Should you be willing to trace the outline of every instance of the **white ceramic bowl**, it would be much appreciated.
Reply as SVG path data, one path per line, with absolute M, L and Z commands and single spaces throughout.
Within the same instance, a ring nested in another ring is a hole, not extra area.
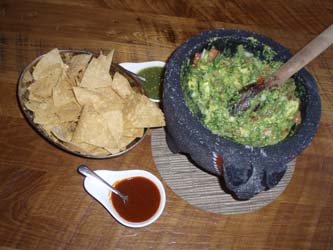
M 128 227 L 137 228 L 143 227 L 148 225 L 152 223 L 158 219 L 162 213 L 164 209 L 166 201 L 166 197 L 165 190 L 160 180 L 154 175 L 149 172 L 142 170 L 129 170 L 121 171 L 99 170 L 93 171 L 105 180 L 112 185 L 118 181 L 132 177 L 144 177 L 150 180 L 155 184 L 159 191 L 160 195 L 160 202 L 159 207 L 154 215 L 147 220 L 142 222 L 131 222 L 121 217 L 114 207 L 110 199 L 110 190 L 102 183 L 98 181 L 93 178 L 86 177 L 84 181 L 84 187 L 87 192 L 104 206 L 111 215 L 120 223 Z

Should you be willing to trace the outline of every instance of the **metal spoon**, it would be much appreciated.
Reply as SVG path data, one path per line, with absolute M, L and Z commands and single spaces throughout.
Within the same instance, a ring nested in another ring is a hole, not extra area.
M 230 113 L 234 115 L 241 111 L 246 111 L 250 107 L 250 103 L 251 99 L 265 89 L 269 89 L 275 86 L 281 85 L 293 75 L 301 69 L 325 50 L 333 43 L 333 25 L 331 25 L 327 28 L 303 48 L 292 57 L 278 70 L 269 77 L 265 79 L 261 79 L 254 83 L 247 85 L 240 90 L 239 93 L 242 96 L 236 102 L 232 103 Z
M 129 74 L 133 76 L 135 78 L 145 82 L 147 81 L 146 78 L 133 72 L 128 70 L 120 65 L 117 65 L 120 67 Z
M 87 166 L 85 165 L 80 165 L 78 168 L 78 172 L 87 177 L 90 177 L 95 179 L 101 182 L 107 186 L 110 190 L 116 194 L 123 200 L 123 201 L 125 205 L 128 201 L 128 196 L 124 194 L 114 187 L 107 182 L 102 178 L 99 176 Z

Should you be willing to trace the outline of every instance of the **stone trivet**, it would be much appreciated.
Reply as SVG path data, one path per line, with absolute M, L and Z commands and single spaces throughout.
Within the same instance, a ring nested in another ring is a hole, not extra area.
M 235 200 L 231 195 L 226 193 L 221 187 L 220 183 L 217 177 L 203 171 L 197 167 L 183 154 L 173 154 L 169 149 L 166 142 L 164 129 L 152 129 L 152 152 L 155 163 L 161 175 L 170 188 L 179 196 L 192 205 L 209 212 L 224 214 L 238 214 L 250 212 L 263 207 L 267 205 L 279 196 L 284 190 L 290 181 L 294 171 L 296 160 L 291 161 L 288 165 L 287 171 L 279 183 L 273 188 L 267 191 L 262 192 L 251 199 L 246 201 Z

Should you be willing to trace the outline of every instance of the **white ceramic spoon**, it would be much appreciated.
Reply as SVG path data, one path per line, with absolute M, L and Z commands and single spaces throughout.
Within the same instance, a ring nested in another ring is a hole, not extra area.
M 160 180 L 154 175 L 149 172 L 142 170 L 128 170 L 122 171 L 100 170 L 96 170 L 95 173 L 102 178 L 111 185 L 119 181 L 133 177 L 144 177 L 148 179 L 154 183 L 158 189 L 160 193 L 160 202 L 159 207 L 154 215 L 147 220 L 142 222 L 131 222 L 121 217 L 114 207 L 110 199 L 110 191 L 108 187 L 103 183 L 94 178 L 86 177 L 84 181 L 84 187 L 87 192 L 94 198 L 101 203 L 114 218 L 120 223 L 128 227 L 137 228 L 143 227 L 148 225 L 152 223 L 158 219 L 162 213 L 164 209 L 166 201 L 166 197 L 165 190 Z

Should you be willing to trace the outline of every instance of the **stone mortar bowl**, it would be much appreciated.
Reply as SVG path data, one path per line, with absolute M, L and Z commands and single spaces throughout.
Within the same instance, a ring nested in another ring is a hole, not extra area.
M 304 68 L 293 76 L 298 89 L 303 87 L 303 93 L 301 97 L 301 108 L 302 123 L 297 127 L 295 132 L 282 141 L 274 145 L 262 147 L 255 147 L 239 144 L 230 140 L 214 134 L 202 124 L 198 118 L 194 117 L 186 105 L 181 86 L 182 76 L 187 65 L 190 65 L 193 60 L 195 53 L 201 52 L 204 48 L 214 47 L 220 50 L 227 47 L 234 48 L 239 44 L 243 44 L 247 50 L 255 53 L 263 50 L 264 45 L 270 46 L 277 54 L 273 59 L 286 62 L 291 56 L 289 50 L 266 36 L 241 30 L 223 29 L 217 29 L 204 32 L 191 38 L 175 50 L 169 59 L 166 65 L 163 94 L 163 107 L 166 118 L 166 137 L 169 148 L 174 153 L 186 153 L 198 167 L 209 173 L 220 177 L 226 192 L 231 193 L 236 199 L 243 200 L 249 199 L 264 190 L 268 190 L 276 185 L 284 175 L 288 162 L 292 160 L 309 145 L 317 130 L 321 114 L 321 103 L 315 80 Z M 254 37 L 258 42 L 252 43 Z

